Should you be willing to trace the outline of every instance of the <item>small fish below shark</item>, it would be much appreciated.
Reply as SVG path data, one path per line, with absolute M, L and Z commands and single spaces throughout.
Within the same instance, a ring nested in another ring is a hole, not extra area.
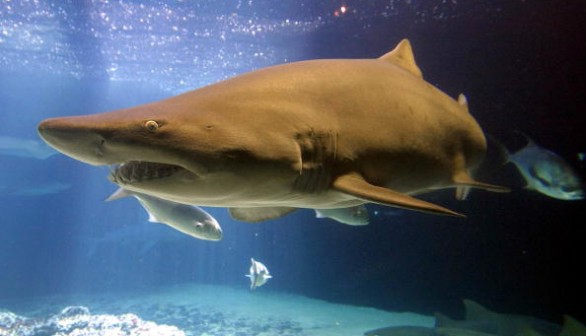
M 513 163 L 526 182 L 526 189 L 533 190 L 549 197 L 561 200 L 582 200 L 584 197 L 583 183 L 579 174 L 567 161 L 555 153 L 539 146 L 529 137 L 523 133 L 517 132 L 525 137 L 527 143 L 525 147 L 511 154 L 505 146 L 496 140 L 495 141 L 500 150 L 504 153 L 507 162 Z
M 149 222 L 165 224 L 183 233 L 196 238 L 205 240 L 216 241 L 221 240 L 223 235 L 222 230 L 218 222 L 215 218 L 199 207 L 181 204 L 161 199 L 147 195 L 119 188 L 105 200 L 110 201 L 125 197 L 132 196 L 137 199 L 149 215 Z
M 244 275 L 250 279 L 250 290 L 254 290 L 259 287 L 264 285 L 272 277 L 269 273 L 269 271 L 266 266 L 262 263 L 251 258 L 251 265 L 249 269 L 249 274 Z
M 347 208 L 329 209 L 314 209 L 316 214 L 316 218 L 329 218 L 341 223 L 356 226 L 368 225 L 370 218 L 369 213 L 365 205 L 359 205 L 352 207 Z

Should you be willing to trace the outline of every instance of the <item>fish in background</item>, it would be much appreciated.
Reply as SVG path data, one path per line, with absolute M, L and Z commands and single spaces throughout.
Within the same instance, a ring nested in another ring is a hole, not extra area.
M 258 287 L 262 286 L 272 277 L 269 273 L 269 271 L 263 263 L 256 261 L 251 257 L 251 265 L 249 269 L 249 274 L 244 275 L 250 278 L 250 290 L 254 290 Z
M 435 313 L 435 326 L 431 328 L 426 327 L 402 325 L 394 325 L 364 332 L 364 336 L 586 336 L 586 327 L 576 319 L 566 315 L 562 326 L 548 321 L 525 315 L 503 314 L 494 312 L 471 300 L 464 300 L 465 316 L 464 320 L 454 320 L 440 313 Z
M 199 207 L 172 202 L 136 192 L 134 192 L 121 188 L 119 188 L 110 196 L 105 201 L 109 201 L 131 196 L 135 197 L 147 212 L 149 216 L 148 222 L 165 224 L 187 235 L 204 240 L 217 241 L 222 239 L 222 230 L 216 219 Z
M 31 183 L 20 185 L 14 185 L 13 183 L 6 185 L 0 185 L 0 194 L 15 196 L 28 197 L 34 197 L 39 196 L 56 194 L 68 189 L 73 185 L 56 181 L 46 181 L 48 182 Z
M 360 226 L 369 224 L 369 213 L 365 205 L 353 206 L 354 207 L 331 209 L 315 209 L 316 217 L 319 218 L 329 218 L 342 223 L 355 226 Z
M 134 224 L 130 225 L 125 225 L 97 236 L 82 236 L 80 243 L 83 248 L 82 257 L 88 260 L 99 257 L 102 251 L 112 250 L 114 248 L 126 251 L 132 251 L 133 255 L 139 258 L 143 258 L 149 254 L 154 248 L 163 244 L 171 244 L 176 245 L 190 238 L 185 235 L 177 233 L 177 231 L 169 229 L 165 226 L 159 225 L 149 225 Z
M 505 336 L 528 335 L 557 336 L 562 329 L 559 325 L 548 321 L 525 315 L 505 314 L 494 312 L 471 300 L 463 299 L 465 310 L 465 320 L 453 320 L 441 314 L 436 313 L 436 328 L 473 330 L 474 331 L 494 335 Z
M 18 157 L 31 158 L 43 160 L 59 153 L 43 142 L 29 139 L 25 139 L 6 136 L 0 136 L 0 155 L 14 156 Z
M 514 164 L 525 180 L 527 189 L 534 190 L 544 195 L 561 200 L 580 200 L 584 198 L 583 184 L 578 173 L 570 164 L 557 154 L 551 151 L 538 146 L 533 140 L 523 133 L 517 132 L 525 137 L 528 145 L 514 153 L 510 153 L 504 146 L 497 141 L 496 142 L 505 154 L 507 161 Z

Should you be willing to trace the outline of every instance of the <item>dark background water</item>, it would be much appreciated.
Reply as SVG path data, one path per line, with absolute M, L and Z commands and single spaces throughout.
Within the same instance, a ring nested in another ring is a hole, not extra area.
M 458 317 L 462 312 L 461 299 L 470 298 L 500 312 L 521 313 L 559 321 L 564 313 L 585 321 L 583 310 L 586 295 L 584 270 L 585 201 L 558 201 L 524 189 L 522 179 L 511 166 L 485 171 L 486 180 L 513 187 L 512 194 L 473 193 L 467 202 L 456 202 L 451 191 L 433 193 L 422 197 L 468 215 L 467 220 L 447 218 L 371 206 L 373 221 L 366 227 L 353 227 L 315 218 L 311 211 L 301 211 L 279 220 L 256 225 L 234 222 L 224 209 L 209 209 L 222 225 L 225 239 L 219 243 L 197 241 L 146 221 L 146 215 L 135 200 L 102 202 L 116 188 L 106 180 L 107 170 L 88 166 L 58 155 L 45 160 L 1 155 L 0 223 L 0 300 L 22 300 L 55 293 L 148 289 L 163 285 L 193 281 L 247 287 L 245 273 L 251 256 L 263 261 L 275 276 L 263 290 L 285 291 L 350 304 L 427 313 L 439 311 Z M 586 89 L 585 2 L 576 0 L 560 3 L 548 1 L 381 1 L 365 4 L 361 1 L 243 1 L 151 2 L 115 1 L 2 3 L 0 11 L 0 135 L 36 140 L 36 123 L 50 116 L 86 114 L 152 101 L 263 66 L 302 59 L 379 57 L 403 38 L 409 37 L 424 78 L 452 96 L 465 92 L 472 113 L 486 131 L 515 149 L 524 144 L 514 130 L 524 131 L 539 144 L 563 156 L 583 174 L 585 163 L 577 161 L 577 153 L 586 151 L 585 123 Z M 71 187 L 59 192 L 33 190 L 56 180 Z M 26 189 L 37 195 L 19 196 L 16 191 Z M 335 13 L 343 4 L 349 11 L 336 17 Z

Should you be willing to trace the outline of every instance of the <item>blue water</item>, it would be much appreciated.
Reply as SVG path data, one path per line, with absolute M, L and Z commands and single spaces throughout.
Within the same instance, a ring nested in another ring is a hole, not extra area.
M 116 187 L 107 180 L 108 168 L 91 167 L 57 154 L 45 159 L 5 152 L 0 158 L 0 306 L 16 309 L 18 302 L 49 294 L 141 290 L 190 282 L 216 284 L 246 288 L 249 257 L 264 261 L 275 277 L 262 289 L 294 293 L 336 302 L 429 314 L 436 310 L 457 316 L 462 313 L 461 298 L 472 298 L 499 311 L 531 315 L 559 322 L 565 313 L 584 321 L 585 277 L 576 273 L 584 266 L 585 201 L 563 202 L 524 189 L 521 177 L 510 166 L 491 168 L 485 175 L 493 182 L 511 186 L 512 194 L 474 193 L 468 202 L 455 202 L 452 192 L 437 192 L 422 197 L 468 215 L 466 220 L 438 217 L 369 205 L 373 220 L 367 227 L 352 227 L 315 217 L 308 209 L 275 221 L 251 225 L 232 220 L 225 209 L 206 208 L 221 223 L 225 238 L 220 242 L 199 241 L 148 221 L 145 212 L 134 199 L 103 202 Z M 97 113 L 156 100 L 273 64 L 316 58 L 373 58 L 386 53 L 402 38 L 409 37 L 424 78 L 453 97 L 464 91 L 470 102 L 471 112 L 486 131 L 520 148 L 522 143 L 512 131 L 521 130 L 565 158 L 584 175 L 584 164 L 576 159 L 586 148 L 585 125 L 586 93 L 584 2 L 571 0 L 560 4 L 537 1 L 409 1 L 391 0 L 366 3 L 362 1 L 154 1 L 21 1 L 0 2 L 0 136 L 13 139 L 41 141 L 36 134 L 37 122 L 48 117 Z

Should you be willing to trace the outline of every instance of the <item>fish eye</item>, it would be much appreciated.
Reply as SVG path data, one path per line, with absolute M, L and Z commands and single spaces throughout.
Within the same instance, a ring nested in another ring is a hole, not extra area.
M 147 120 L 144 125 L 147 130 L 151 132 L 152 132 L 156 131 L 159 127 L 159 125 L 156 121 L 152 120 Z

